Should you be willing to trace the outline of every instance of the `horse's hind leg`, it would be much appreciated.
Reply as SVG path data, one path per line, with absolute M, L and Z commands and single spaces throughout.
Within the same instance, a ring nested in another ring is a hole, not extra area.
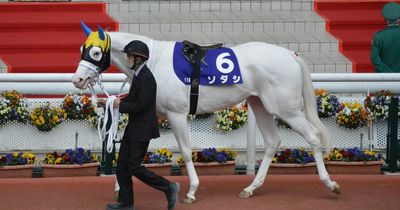
M 248 99 L 249 103 L 256 116 L 256 120 L 259 128 L 262 134 L 264 140 L 265 152 L 260 167 L 256 176 L 252 183 L 242 191 L 239 195 L 240 198 L 248 198 L 252 196 L 255 189 L 263 185 L 267 172 L 273 157 L 274 157 L 275 151 L 279 146 L 281 141 L 278 132 L 274 119 L 274 116 L 267 112 L 258 97 L 252 97 Z
M 167 112 L 167 118 L 171 125 L 174 134 L 180 149 L 181 154 L 184 159 L 189 178 L 190 182 L 190 186 L 189 191 L 183 201 L 185 203 L 191 203 L 195 202 L 195 194 L 199 185 L 199 180 L 195 170 L 194 165 L 192 161 L 192 153 L 191 146 L 189 141 L 189 137 L 187 121 L 187 115 L 182 113 Z
M 302 113 L 299 112 L 291 117 L 285 117 L 281 116 L 281 118 L 287 123 L 304 138 L 306 139 L 308 143 L 312 146 L 314 152 L 314 156 L 317 166 L 319 176 L 321 181 L 333 192 L 340 194 L 340 188 L 338 184 L 330 179 L 329 175 L 325 167 L 323 159 L 322 150 L 322 144 L 320 140 L 320 133 L 305 117 Z

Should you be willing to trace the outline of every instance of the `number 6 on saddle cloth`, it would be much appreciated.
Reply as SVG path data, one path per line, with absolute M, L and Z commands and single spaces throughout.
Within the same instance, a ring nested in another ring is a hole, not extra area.
M 186 40 L 182 42 L 176 42 L 174 49 L 173 64 L 175 73 L 181 81 L 185 84 L 191 85 L 190 96 L 190 114 L 195 114 L 197 108 L 199 92 L 199 85 L 224 85 L 239 84 L 243 83 L 237 59 L 233 51 L 229 48 L 223 48 L 221 43 L 219 44 L 208 46 L 200 46 Z

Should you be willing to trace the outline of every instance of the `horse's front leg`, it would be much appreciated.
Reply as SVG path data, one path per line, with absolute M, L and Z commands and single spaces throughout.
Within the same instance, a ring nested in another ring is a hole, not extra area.
M 185 203 L 191 203 L 195 202 L 195 194 L 198 188 L 199 184 L 199 180 L 195 170 L 194 165 L 192 159 L 192 153 L 191 146 L 189 141 L 189 137 L 187 121 L 187 115 L 182 113 L 168 112 L 166 115 L 170 123 L 176 139 L 182 156 L 184 159 L 189 178 L 190 182 L 190 186 L 189 191 L 186 195 L 183 201 Z

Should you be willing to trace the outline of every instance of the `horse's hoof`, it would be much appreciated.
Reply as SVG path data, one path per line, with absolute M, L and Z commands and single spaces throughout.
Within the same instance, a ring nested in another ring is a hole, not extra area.
M 118 201 L 118 196 L 119 192 L 117 191 L 115 191 L 114 197 L 115 201 Z
M 331 191 L 337 194 L 341 194 L 341 190 L 339 185 L 335 182 L 333 188 L 332 187 Z
M 248 192 L 244 190 L 242 190 L 239 195 L 239 198 L 249 198 L 254 194 L 252 192 Z
M 186 197 L 181 201 L 186 204 L 191 204 L 195 202 L 195 199 L 191 198 L 188 197 L 188 196 L 184 196 Z

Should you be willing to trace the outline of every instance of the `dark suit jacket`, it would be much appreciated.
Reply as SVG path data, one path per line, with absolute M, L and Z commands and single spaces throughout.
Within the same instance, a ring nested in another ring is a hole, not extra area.
M 122 113 L 129 113 L 129 121 L 124 133 L 123 139 L 129 139 L 129 141 L 144 142 L 149 141 L 153 138 L 157 138 L 160 136 L 156 116 L 156 97 L 157 87 L 155 79 L 153 75 L 150 71 L 145 64 L 132 83 L 128 96 L 122 99 L 118 110 Z

